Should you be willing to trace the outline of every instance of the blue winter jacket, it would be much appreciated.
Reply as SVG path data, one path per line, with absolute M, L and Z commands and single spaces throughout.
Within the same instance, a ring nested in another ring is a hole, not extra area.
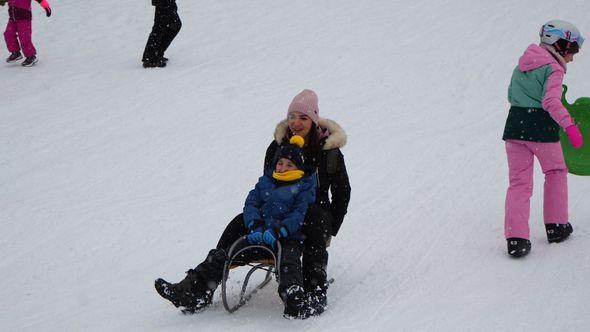
M 315 202 L 316 195 L 317 177 L 315 173 L 305 176 L 298 181 L 290 182 L 282 182 L 275 180 L 269 173 L 271 172 L 266 172 L 264 176 L 260 177 L 254 189 L 250 191 L 246 199 L 243 214 L 244 223 L 247 229 L 250 223 L 260 220 L 264 221 L 265 229 L 271 228 L 278 233 L 281 227 L 285 228 L 289 238 L 301 238 L 300 230 L 303 224 L 308 205 Z

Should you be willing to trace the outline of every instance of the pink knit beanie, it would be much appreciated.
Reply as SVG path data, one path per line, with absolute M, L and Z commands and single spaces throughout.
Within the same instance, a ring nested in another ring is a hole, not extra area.
M 315 92 L 309 89 L 305 89 L 294 97 L 288 109 L 288 115 L 293 112 L 300 113 L 305 115 L 309 117 L 315 124 L 317 126 L 319 122 L 319 115 L 318 98 Z

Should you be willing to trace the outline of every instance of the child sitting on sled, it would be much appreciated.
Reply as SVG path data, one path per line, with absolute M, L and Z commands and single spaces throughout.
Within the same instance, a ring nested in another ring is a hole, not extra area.
M 246 199 L 243 215 L 243 224 L 239 230 L 234 230 L 232 236 L 237 233 L 241 236 L 246 235 L 249 243 L 266 245 L 274 249 L 277 241 L 281 244 L 282 250 L 280 272 L 279 294 L 285 305 L 284 318 L 307 318 L 301 265 L 302 237 L 300 232 L 308 206 L 315 201 L 316 189 L 316 175 L 304 170 L 303 147 L 304 139 L 297 135 L 292 137 L 289 144 L 282 146 L 274 164 L 274 169 L 266 170 L 264 175 L 260 178 L 254 189 L 250 191 Z M 210 251 L 206 259 L 194 269 L 189 270 L 185 279 L 173 285 L 162 279 L 156 280 L 155 287 L 160 295 L 178 307 L 185 307 L 184 311 L 195 312 L 211 305 L 213 293 L 221 281 L 224 264 L 227 257 L 225 248 L 218 248 Z

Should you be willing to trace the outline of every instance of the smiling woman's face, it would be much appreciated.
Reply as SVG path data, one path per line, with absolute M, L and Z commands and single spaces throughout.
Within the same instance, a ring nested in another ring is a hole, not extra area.
M 297 135 L 301 136 L 306 140 L 309 133 L 314 122 L 307 116 L 303 114 L 295 112 L 293 112 L 288 115 L 288 126 L 291 131 L 293 135 Z

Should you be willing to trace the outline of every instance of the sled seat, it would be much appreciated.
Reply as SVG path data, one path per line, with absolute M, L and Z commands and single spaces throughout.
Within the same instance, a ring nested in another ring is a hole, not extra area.
M 275 263 L 274 259 L 270 258 L 261 258 L 248 262 L 250 263 L 239 263 L 235 262 L 230 265 L 228 269 L 232 269 L 246 265 L 258 264 L 262 264 L 270 266 L 274 265 Z M 331 238 L 326 241 L 326 248 L 330 247 Z
M 265 258 L 267 259 L 261 259 L 255 260 L 251 262 L 246 264 L 234 263 L 230 266 L 229 265 L 229 269 L 232 269 L 246 265 L 256 264 L 273 265 L 275 264 L 274 260 L 269 258 Z

